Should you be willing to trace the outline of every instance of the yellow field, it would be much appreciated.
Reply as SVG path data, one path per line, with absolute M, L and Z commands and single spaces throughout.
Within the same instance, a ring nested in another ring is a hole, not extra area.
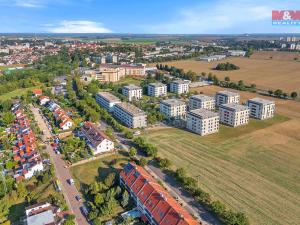
M 184 69 L 186 71 L 191 70 L 198 73 L 204 72 L 208 73 L 210 72 L 216 75 L 220 79 L 224 80 L 224 77 L 229 76 L 232 81 L 236 81 L 243 80 L 247 84 L 256 84 L 260 88 L 268 90 L 281 89 L 286 92 L 290 92 L 295 91 L 300 92 L 300 61 L 291 60 L 297 55 L 300 60 L 300 53 L 293 53 L 293 55 L 286 56 L 286 60 L 282 60 L 284 55 L 274 52 L 269 53 L 257 53 L 251 58 L 229 58 L 219 61 L 209 63 L 200 61 L 190 60 L 175 61 L 163 63 Z M 240 67 L 240 70 L 232 71 L 218 71 L 213 69 L 219 62 L 230 62 Z M 269 58 L 272 55 L 273 59 Z
M 233 128 L 221 126 L 218 134 L 202 137 L 187 131 L 173 128 L 150 131 L 146 131 L 145 138 L 158 147 L 160 156 L 169 158 L 176 167 L 185 167 L 191 176 L 195 177 L 200 176 L 200 184 L 202 188 L 210 193 L 214 199 L 219 199 L 235 210 L 244 211 L 250 220 L 251 224 L 299 224 L 300 218 L 300 146 L 300 102 L 279 100 L 275 99 L 277 116 L 273 119 L 264 121 L 251 120 L 248 126 Z M 222 88 L 212 86 L 197 88 L 197 91 L 201 91 L 205 94 L 212 95 Z M 251 97 L 258 95 L 246 92 L 240 92 L 242 102 Z

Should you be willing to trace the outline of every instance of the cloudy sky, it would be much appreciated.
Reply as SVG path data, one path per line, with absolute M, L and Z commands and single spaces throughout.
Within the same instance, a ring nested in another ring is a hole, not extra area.
M 143 33 L 166 34 L 228 34 L 251 33 L 276 33 L 295 32 L 300 33 L 300 26 L 272 26 L 271 19 L 271 14 L 272 10 L 300 10 L 300 0 L 0 0 L 0 33 L 27 33 L 31 32 L 40 33 Z

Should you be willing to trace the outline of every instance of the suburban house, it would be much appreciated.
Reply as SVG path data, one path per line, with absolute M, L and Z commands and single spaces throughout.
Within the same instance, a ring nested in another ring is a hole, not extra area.
M 40 95 L 39 100 L 40 105 L 44 105 L 48 103 L 50 100 L 51 99 L 47 96 L 41 96 Z
M 59 105 L 52 101 L 51 100 L 47 106 L 48 109 L 52 112 L 54 117 L 57 122 L 59 122 L 59 127 L 63 130 L 67 130 L 72 128 L 73 124 L 73 122 L 69 116 Z
M 66 214 L 70 214 L 66 211 L 61 211 L 59 207 L 53 205 L 47 202 L 42 202 L 27 207 L 25 208 L 26 222 L 27 225 L 58 225 L 62 224 L 63 219 Z
M 194 95 L 189 98 L 189 110 L 198 109 L 200 108 L 212 110 L 215 109 L 215 98 L 213 97 L 201 94 L 197 95 Z
M 239 104 L 240 98 L 240 97 L 239 93 L 227 91 L 220 91 L 218 92 L 217 92 L 215 97 L 216 99 L 216 106 L 221 106 L 223 104 L 234 103 Z
M 234 103 L 230 103 L 228 104 L 224 104 L 219 107 L 219 110 L 220 122 L 227 125 L 234 127 L 242 125 L 248 124 L 249 120 L 249 109 L 247 106 L 241 105 Z
M 96 95 L 96 101 L 97 103 L 108 111 L 111 112 L 113 112 L 114 106 L 116 103 L 121 103 L 121 100 L 119 98 L 108 92 L 98 92 Z
M 33 96 L 36 97 L 37 97 L 42 95 L 42 89 L 34 89 L 33 91 L 32 89 Z
M 186 103 L 183 101 L 176 99 L 167 99 L 160 102 L 160 112 L 164 114 L 167 118 L 172 119 L 170 118 L 177 119 L 185 119 L 186 115 Z
M 259 98 L 254 98 L 248 100 L 247 104 L 250 110 L 250 117 L 262 120 L 266 119 L 271 118 L 274 116 L 275 108 L 275 103 L 276 102 L 265 99 Z
M 138 86 L 131 84 L 127 86 L 124 86 L 122 89 L 122 94 L 127 97 L 129 101 L 136 100 L 138 100 L 142 98 L 142 88 Z
M 120 183 L 130 194 L 138 209 L 142 215 L 142 219 L 148 222 L 152 225 L 198 225 L 202 224 L 192 217 L 161 185 L 143 168 L 132 163 L 127 163 L 124 167 L 120 174 Z
M 156 82 L 158 83 L 152 83 L 148 84 L 148 96 L 152 96 L 157 97 L 166 96 L 167 94 L 167 85 L 166 85 L 162 83 Z
M 189 91 L 189 87 L 190 81 L 182 80 L 175 80 L 170 83 L 170 92 L 178 94 L 188 93 Z
M 187 123 L 186 128 L 191 131 L 201 135 L 202 136 L 218 132 L 219 128 L 219 117 L 218 113 L 213 112 L 207 109 L 201 108 L 187 112 Z
M 138 108 L 133 105 L 126 102 L 121 102 L 123 103 L 119 103 L 115 104 L 114 108 L 114 112 L 113 112 L 116 119 L 117 119 L 121 122 L 128 127 L 133 128 L 139 128 L 146 127 L 147 125 L 147 116 L 145 112 Z
M 101 131 L 99 129 L 96 125 L 91 122 L 87 121 L 89 122 L 85 122 L 83 126 L 80 129 L 81 132 L 84 137 L 87 141 L 87 143 L 92 150 L 93 154 L 96 155 L 96 154 L 108 152 L 114 150 L 114 142 L 110 140 L 110 138 L 105 134 Z

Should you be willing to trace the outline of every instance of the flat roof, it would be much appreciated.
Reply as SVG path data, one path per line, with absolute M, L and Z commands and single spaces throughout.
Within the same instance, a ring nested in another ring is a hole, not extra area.
M 209 101 L 214 100 L 214 97 L 201 94 L 197 94 L 199 95 L 194 95 L 190 97 L 190 99 L 194 99 L 204 101 Z
M 234 103 L 229 103 L 227 104 L 223 104 L 219 107 L 221 108 L 225 108 L 231 110 L 238 111 L 242 111 L 247 110 L 250 108 L 247 106 Z
M 275 102 L 271 100 L 261 98 L 257 97 L 255 98 L 253 98 L 248 100 L 249 102 L 253 102 L 265 105 L 270 104 L 274 104 Z
M 166 105 L 171 106 L 179 106 L 187 104 L 183 101 L 178 99 L 165 99 L 167 100 L 163 100 L 159 103 Z
M 198 109 L 192 110 L 189 112 L 187 113 L 193 115 L 202 119 L 212 118 L 214 117 L 218 117 L 219 115 L 218 113 L 211 111 L 207 109 L 200 108 Z
M 55 220 L 52 210 L 47 210 L 47 211 L 40 213 L 39 214 L 28 217 L 27 218 L 27 224 L 30 225 L 41 225 L 50 224 L 56 221 Z
M 146 115 L 146 113 L 142 110 L 135 106 L 129 103 L 125 102 L 120 102 L 122 103 L 117 103 L 116 106 L 119 107 L 125 111 L 129 113 L 133 116 L 144 115 Z
M 225 95 L 228 96 L 232 97 L 239 96 L 239 93 L 235 92 L 227 91 L 228 90 L 224 90 L 222 91 L 218 91 L 217 94 Z
M 133 84 L 129 84 L 129 85 L 122 87 L 129 90 L 143 89 L 141 87 Z
M 150 83 L 149 86 L 160 87 L 164 87 L 168 85 L 158 82 L 154 83 Z
M 171 83 L 184 84 L 189 84 L 190 82 L 191 81 L 181 80 L 182 79 L 178 80 L 171 81 Z
M 121 100 L 119 98 L 112 94 L 108 92 L 98 92 L 97 94 L 102 97 L 106 99 L 107 101 L 112 102 L 121 102 Z

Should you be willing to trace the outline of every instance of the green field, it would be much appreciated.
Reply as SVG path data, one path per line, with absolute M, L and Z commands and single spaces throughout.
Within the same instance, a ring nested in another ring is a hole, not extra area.
M 11 92 L 5 93 L 7 94 L 0 95 L 0 101 L 4 101 L 15 97 L 20 96 L 27 93 L 27 91 L 30 91 L 37 88 L 40 88 L 40 86 L 34 86 L 36 87 L 24 88 L 15 90 Z
M 291 122 L 288 118 L 278 115 L 274 118 L 269 120 L 263 121 L 250 120 L 248 125 L 235 128 L 227 127 L 221 125 L 219 133 L 204 137 L 192 133 L 185 130 L 173 128 L 165 128 L 146 131 L 144 137 L 151 143 L 157 146 L 159 151 L 160 156 L 169 158 L 172 162 L 174 168 L 182 167 L 186 168 L 191 177 L 198 178 L 201 188 L 210 193 L 214 199 L 218 199 L 227 204 L 229 207 L 238 211 L 243 211 L 249 217 L 251 224 L 299 224 L 300 218 L 300 162 L 299 139 L 294 139 L 284 133 L 281 133 L 280 128 Z
M 81 184 L 88 185 L 94 182 L 95 181 L 99 181 L 104 177 L 111 172 L 117 172 L 122 169 L 123 164 L 127 162 L 128 158 L 127 157 L 122 155 L 123 154 L 118 154 L 114 155 L 88 162 L 84 164 L 71 167 L 70 172 L 71 170 L 72 177 L 75 179 L 77 187 L 79 188 Z
M 140 84 L 144 79 L 142 78 L 130 77 L 126 77 L 122 79 L 115 83 L 120 84 L 126 84 L 124 83 L 128 84 L 131 84 L 140 85 Z

